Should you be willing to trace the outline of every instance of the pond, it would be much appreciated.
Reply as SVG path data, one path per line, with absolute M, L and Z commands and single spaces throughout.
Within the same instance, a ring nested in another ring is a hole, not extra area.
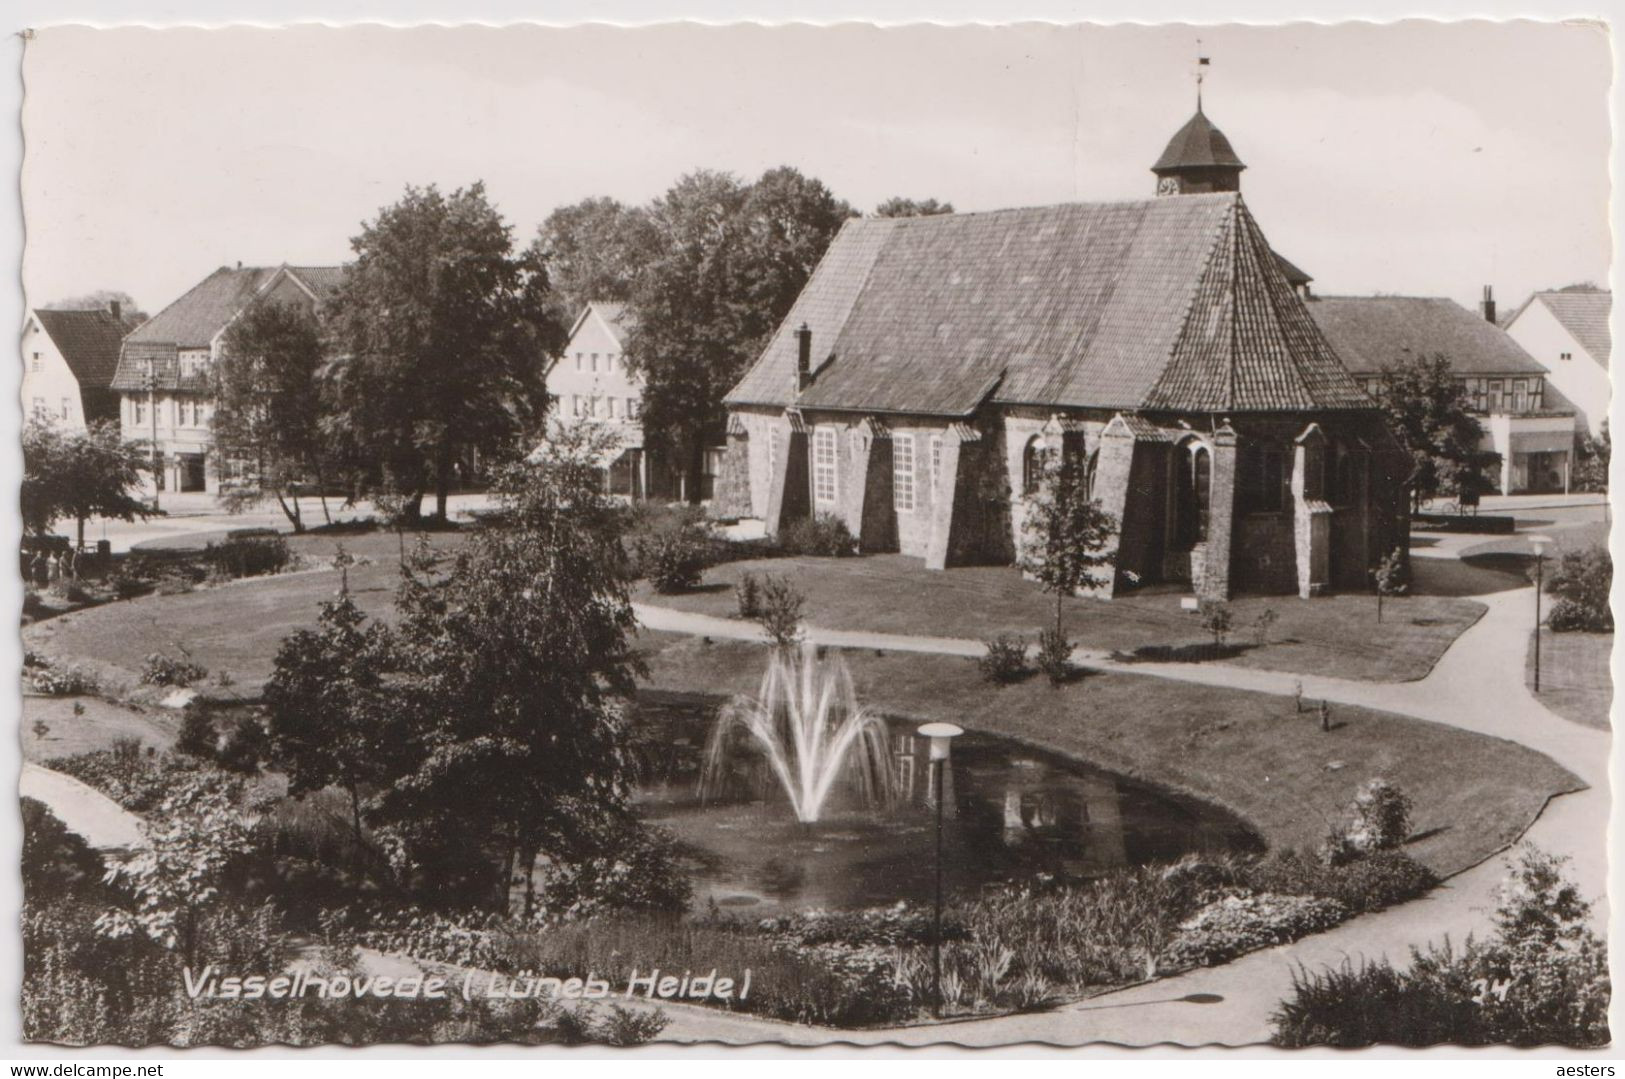
M 907 900 L 929 902 L 934 890 L 935 793 L 925 740 L 915 734 L 916 723 L 888 719 L 885 730 L 893 790 L 889 805 L 863 805 L 853 789 L 838 789 L 816 823 L 798 821 L 765 763 L 745 747 L 729 765 L 730 781 L 719 791 L 699 792 L 706 748 L 722 699 L 647 693 L 640 698 L 635 717 L 641 776 L 636 801 L 643 818 L 675 834 L 691 867 L 696 911 L 715 906 L 743 915 L 766 916 L 797 908 L 850 909 Z M 1175 860 L 1184 854 L 1262 849 L 1260 839 L 1244 822 L 1227 812 L 1061 756 L 978 731 L 956 738 L 944 780 L 944 883 L 957 892 L 1040 875 L 1060 879 L 1082 879 L 1124 866 Z

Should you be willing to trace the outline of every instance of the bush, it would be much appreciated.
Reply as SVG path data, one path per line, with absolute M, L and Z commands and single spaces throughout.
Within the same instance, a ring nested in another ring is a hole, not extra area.
M 767 576 L 762 583 L 757 620 L 775 646 L 786 649 L 801 639 L 805 598 L 785 577 Z
M 756 620 L 761 614 L 761 586 L 754 574 L 746 572 L 736 584 L 735 590 L 738 612 L 741 618 Z
M 630 821 L 612 829 L 604 847 L 597 855 L 572 863 L 560 863 L 550 867 L 540 894 L 540 909 L 549 919 L 574 920 L 609 912 L 672 912 L 687 909 L 691 894 L 691 884 L 671 836 L 659 828 Z
M 1073 645 L 1062 632 L 1052 629 L 1045 629 L 1040 632 L 1036 660 L 1039 670 L 1045 674 L 1053 686 L 1060 686 L 1071 678 L 1073 671 L 1071 659 Z
M 280 573 L 290 565 L 291 555 L 287 542 L 280 534 L 268 529 L 245 529 L 228 533 L 227 539 L 219 544 L 211 544 L 206 547 L 205 558 L 217 571 L 231 578 L 238 578 Z
M 1354 913 L 1363 913 L 1382 909 L 1420 896 L 1438 883 L 1438 877 L 1432 870 L 1399 851 L 1381 850 L 1367 856 L 1336 866 L 1288 851 L 1265 858 L 1248 868 L 1241 876 L 1243 883 L 1253 891 L 1334 899 Z
M 203 760 L 214 761 L 218 748 L 218 737 L 214 722 L 206 709 L 197 706 L 195 702 L 185 709 L 181 727 L 174 747 L 176 752 Z
M 131 752 L 128 743 L 115 750 L 101 750 L 52 759 L 46 762 L 46 767 L 70 775 L 106 795 L 124 808 L 136 813 L 146 813 L 158 805 L 183 778 L 194 776 L 204 767 L 197 758 L 176 753 L 156 755 Z
M 1221 649 L 1225 645 L 1225 640 L 1233 625 L 1233 613 L 1228 601 L 1214 599 L 1202 599 L 1199 605 L 1199 614 L 1203 628 L 1213 636 L 1215 650 Z
M 656 530 L 634 537 L 632 548 L 637 574 L 649 579 L 656 591 L 666 595 L 681 592 L 698 585 L 704 571 L 712 562 L 713 538 L 701 515 L 679 515 L 667 520 Z
M 1379 777 L 1371 779 L 1357 791 L 1346 812 L 1344 822 L 1333 827 L 1321 849 L 1322 860 L 1330 865 L 1341 865 L 1376 851 L 1393 849 L 1399 846 L 1410 836 L 1412 800 L 1396 787 Z
M 978 660 L 978 667 L 984 680 L 997 684 L 1010 684 L 1020 679 L 1026 672 L 1026 645 L 1024 640 L 1014 636 L 1001 634 L 983 641 L 985 652 Z
M 1327 929 L 1346 919 L 1349 911 L 1337 900 L 1315 897 L 1262 894 L 1230 893 L 1202 907 L 1193 917 L 1180 925 L 1164 956 L 1170 967 L 1209 966 L 1258 949 L 1291 942 L 1309 934 Z
M 94 675 L 74 665 L 55 666 L 46 660 L 38 664 L 25 666 L 23 673 L 24 686 L 32 692 L 53 696 L 71 696 L 94 695 L 99 691 L 99 682 Z
M 1558 561 L 1547 583 L 1546 590 L 1557 598 L 1551 609 L 1547 623 L 1554 632 L 1584 631 L 1591 632 L 1613 632 L 1613 619 L 1609 601 L 1612 573 L 1611 555 L 1602 545 L 1594 545 L 1583 550 L 1565 552 Z
M 858 544 L 842 519 L 832 513 L 822 512 L 810 517 L 797 520 L 779 533 L 779 544 L 788 554 L 818 557 L 849 557 L 858 554 Z
M 151 653 L 145 659 L 140 676 L 140 683 L 161 686 L 186 687 L 207 677 L 209 670 L 184 655 L 178 658 L 161 653 Z
M 258 771 L 261 763 L 270 757 L 271 745 L 269 736 L 262 722 L 253 716 L 240 716 L 218 754 L 218 761 L 220 765 L 230 771 L 251 775 Z

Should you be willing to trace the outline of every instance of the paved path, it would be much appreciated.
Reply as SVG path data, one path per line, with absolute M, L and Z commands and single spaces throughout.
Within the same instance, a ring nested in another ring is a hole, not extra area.
M 139 826 L 139 818 L 104 795 L 77 779 L 24 761 L 19 782 L 19 796 L 41 801 L 71 831 L 80 836 L 91 848 L 99 850 L 122 850 L 138 847 L 144 842 Z
M 1066 1045 L 1103 1041 L 1129 1045 L 1164 1043 L 1246 1045 L 1268 1040 L 1270 1013 L 1291 992 L 1292 976 L 1299 963 L 1312 969 L 1366 956 L 1405 960 L 1411 946 L 1486 930 L 1505 867 L 1498 857 L 1458 875 L 1422 899 L 1354 920 L 1291 945 L 1257 952 L 1220 967 L 1200 970 L 1046 1012 L 956 1023 L 870 1031 L 840 1031 L 676 1008 L 662 1041 L 923 1044 L 949 1040 L 970 1046 L 1029 1041 Z M 1607 865 L 1604 829 L 1610 810 L 1607 775 L 1610 735 L 1561 720 L 1535 700 L 1524 684 L 1524 656 L 1534 612 L 1532 587 L 1473 597 L 1487 607 L 1484 617 L 1460 636 L 1425 679 L 1404 683 L 1378 683 L 1205 664 L 1118 664 L 1103 653 L 1079 649 L 1074 658 L 1089 668 L 1287 695 L 1301 682 L 1306 696 L 1395 712 L 1519 742 L 1547 754 L 1590 785 L 1587 790 L 1555 799 L 1525 835 L 1530 842 L 1571 858 L 1571 870 L 1588 896 L 1606 895 Z M 809 629 L 809 637 L 824 645 L 976 656 L 984 650 L 977 640 Z M 642 604 L 635 610 L 647 628 L 738 639 L 764 639 L 756 626 Z M 1185 999 L 1197 995 L 1219 1000 L 1196 1004 Z

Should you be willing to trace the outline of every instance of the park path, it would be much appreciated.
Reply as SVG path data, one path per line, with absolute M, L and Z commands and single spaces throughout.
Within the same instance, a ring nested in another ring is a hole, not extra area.
M 1271 1013 L 1290 993 L 1298 965 L 1312 969 L 1384 956 L 1404 962 L 1412 946 L 1487 931 L 1505 861 L 1493 858 L 1452 878 L 1424 898 L 1359 918 L 1293 944 L 1256 952 L 1216 968 L 1202 969 L 1065 1006 L 1050 1012 L 879 1030 L 845 1031 L 731 1016 L 723 1020 L 693 1008 L 672 1009 L 663 1041 L 904 1044 L 1002 1045 L 1026 1041 L 1062 1045 L 1102 1042 L 1138 1046 L 1168 1043 L 1239 1046 L 1268 1041 Z M 1587 896 L 1606 895 L 1607 861 L 1603 823 L 1609 818 L 1609 733 L 1573 724 L 1546 710 L 1524 684 L 1525 652 L 1533 620 L 1534 589 L 1522 588 L 1473 598 L 1487 607 L 1485 615 L 1457 639 L 1423 680 L 1381 683 L 1208 664 L 1121 664 L 1102 652 L 1078 649 L 1074 661 L 1092 669 L 1285 695 L 1294 694 L 1300 681 L 1307 697 L 1389 711 L 1511 740 L 1547 754 L 1589 785 L 1586 790 L 1554 799 L 1526 833 L 1525 840 L 1571 859 L 1569 867 Z M 980 656 L 984 646 L 975 640 L 807 628 L 811 640 L 828 646 Z M 638 603 L 635 613 L 646 628 L 734 639 L 763 640 L 762 632 L 750 624 Z
M 102 851 L 123 850 L 139 847 L 143 842 L 138 817 L 95 789 L 75 778 L 25 761 L 22 766 L 19 784 L 19 797 L 32 798 L 44 804 L 68 829 L 81 837 L 91 848 Z

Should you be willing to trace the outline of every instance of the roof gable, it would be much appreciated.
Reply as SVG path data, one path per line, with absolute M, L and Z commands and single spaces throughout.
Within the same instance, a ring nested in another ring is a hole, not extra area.
M 1451 300 L 1432 297 L 1375 296 L 1369 297 L 1322 297 L 1309 301 L 1308 310 L 1350 371 L 1369 375 L 1417 356 L 1445 355 L 1456 374 L 1467 376 L 1485 374 L 1543 374 L 1545 369 L 1503 330 Z
M 106 389 L 110 385 L 117 366 L 120 348 L 127 326 L 107 309 L 65 310 L 35 309 L 34 317 L 59 351 L 83 389 Z
M 919 218 L 851 221 L 843 228 L 760 359 L 727 397 L 730 404 L 771 404 L 861 411 L 967 415 L 984 400 L 1061 407 L 1249 410 L 1370 407 L 1315 327 L 1237 194 L 1223 193 L 1105 204 L 1084 204 Z M 804 321 L 812 332 L 815 380 L 797 396 L 795 331 Z
M 1606 368 L 1611 363 L 1611 334 L 1609 324 L 1611 312 L 1611 293 L 1607 291 L 1575 288 L 1537 294 L 1540 301 L 1596 362 Z
M 1207 119 L 1199 105 L 1196 113 L 1174 135 L 1153 167 L 1153 171 L 1158 172 L 1190 168 L 1222 167 L 1240 169 L 1245 168 L 1225 135 Z

